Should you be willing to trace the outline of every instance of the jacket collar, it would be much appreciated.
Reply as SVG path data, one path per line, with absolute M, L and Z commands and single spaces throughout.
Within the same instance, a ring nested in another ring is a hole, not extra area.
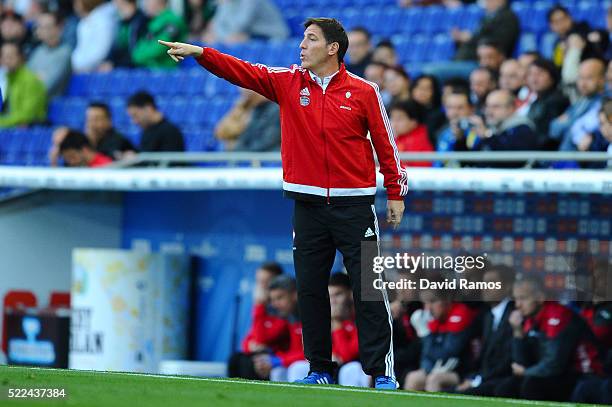
M 322 78 L 323 80 L 328 79 L 328 85 L 333 83 L 334 84 L 338 82 L 342 82 L 346 78 L 347 74 L 346 68 L 344 63 L 341 63 L 338 71 L 331 75 L 325 78 Z M 315 74 L 306 68 L 305 72 L 307 79 L 321 86 L 319 82 L 314 78 L 317 78 Z

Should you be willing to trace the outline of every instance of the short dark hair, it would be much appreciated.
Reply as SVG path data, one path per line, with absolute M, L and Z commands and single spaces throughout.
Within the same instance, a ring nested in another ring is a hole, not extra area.
M 348 46 L 348 37 L 344 28 L 340 22 L 333 18 L 322 18 L 308 18 L 304 23 L 304 28 L 306 29 L 311 25 L 315 25 L 321 28 L 324 37 L 328 45 L 337 42 L 339 46 L 337 56 L 339 65 L 343 62 Z
M 558 68 L 552 61 L 545 58 L 536 58 L 531 64 L 531 66 L 535 66 L 548 72 L 551 77 L 553 81 L 553 88 L 556 87 L 560 80 L 560 73 Z
M 111 119 L 112 115 L 110 109 L 108 105 L 102 102 L 98 101 L 94 101 L 90 103 L 89 102 L 88 108 L 95 108 L 103 110 L 108 118 Z
M 551 21 L 552 15 L 556 12 L 561 12 L 571 18 L 571 14 L 567 8 L 559 4 L 555 4 L 547 13 L 547 21 Z
M 479 71 L 483 71 L 488 73 L 490 77 L 491 81 L 492 81 L 495 83 L 499 82 L 498 81 L 498 73 L 492 69 L 491 68 L 479 66 L 480 67 L 476 67 L 472 72 Z
M 60 154 L 72 149 L 77 150 L 81 150 L 85 148 L 91 148 L 91 144 L 85 135 L 79 131 L 70 129 L 60 144 L 59 149 Z
M 533 272 L 531 273 L 526 273 L 520 274 L 516 276 L 514 285 L 523 284 L 527 283 L 537 292 L 546 293 L 546 288 L 544 282 L 542 278 L 539 274 Z
M 369 30 L 362 26 L 358 26 L 349 30 L 349 32 L 357 32 L 361 33 L 365 35 L 368 41 L 370 41 L 371 37 L 371 34 Z
M 470 92 L 468 89 L 467 91 L 463 89 L 452 89 L 450 93 L 446 96 L 456 95 L 454 96 L 464 96 L 469 106 L 473 106 L 473 102 L 470 96 Z
M 277 276 L 283 274 L 283 270 L 281 265 L 279 263 L 270 261 L 271 262 L 266 262 L 259 266 L 259 269 L 264 270 L 270 273 L 275 276 Z
M 469 81 L 462 77 L 452 77 L 444 81 L 443 87 L 451 87 L 452 92 L 464 92 L 469 94 L 470 90 L 470 86 Z
M 288 275 L 284 274 L 276 276 L 272 279 L 269 286 L 269 290 L 275 290 L 280 289 L 288 292 L 292 292 L 296 291 L 296 284 L 295 279 Z
M 477 46 L 480 47 L 490 47 L 495 49 L 496 50 L 505 57 L 506 56 L 506 52 L 501 43 L 493 39 L 488 38 L 484 38 L 479 41 L 478 42 Z
M 347 273 L 341 272 L 336 272 L 331 274 L 328 285 L 333 286 L 342 287 L 350 290 L 351 288 L 350 279 Z
M 154 97 L 149 93 L 145 91 L 138 91 L 129 97 L 127 104 L 128 107 L 132 106 L 141 108 L 149 106 L 157 109 Z
M 509 266 L 501 264 L 492 264 L 488 266 L 490 267 L 485 268 L 484 273 L 493 272 L 497 273 L 500 278 L 502 283 L 504 283 L 504 286 L 512 286 L 516 278 L 516 273 L 515 269 Z
M 41 13 L 41 15 L 50 15 L 53 19 L 55 23 L 56 27 L 64 23 L 65 17 L 61 13 L 54 11 L 46 10 Z
M 419 124 L 423 124 L 425 119 L 426 111 L 425 107 L 419 103 L 413 100 L 408 100 L 395 103 L 391 106 L 390 111 L 396 110 L 403 111 L 406 115 L 412 119 L 417 121 Z

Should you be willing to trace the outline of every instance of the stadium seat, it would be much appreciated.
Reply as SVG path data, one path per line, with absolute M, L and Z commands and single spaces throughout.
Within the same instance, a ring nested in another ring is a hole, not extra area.
M 70 308 L 71 303 L 70 298 L 71 300 L 70 292 L 59 292 L 55 291 L 50 293 L 49 306 L 51 308 Z

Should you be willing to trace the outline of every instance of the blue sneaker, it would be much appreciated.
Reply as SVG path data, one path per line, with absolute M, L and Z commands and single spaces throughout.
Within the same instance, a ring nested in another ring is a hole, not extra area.
M 303 379 L 294 381 L 294 383 L 303 384 L 335 384 L 334 380 L 330 374 L 321 372 L 310 372 L 307 377 Z
M 387 390 L 397 390 L 398 386 L 398 385 L 397 381 L 393 378 L 388 376 L 378 376 L 375 380 L 375 387 L 376 389 Z

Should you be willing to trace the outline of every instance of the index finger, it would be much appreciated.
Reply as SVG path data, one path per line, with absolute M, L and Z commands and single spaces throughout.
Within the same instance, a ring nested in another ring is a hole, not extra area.
M 161 40 L 158 40 L 158 44 L 159 43 L 168 47 L 174 47 L 175 45 L 175 43 L 174 42 L 170 42 Z

